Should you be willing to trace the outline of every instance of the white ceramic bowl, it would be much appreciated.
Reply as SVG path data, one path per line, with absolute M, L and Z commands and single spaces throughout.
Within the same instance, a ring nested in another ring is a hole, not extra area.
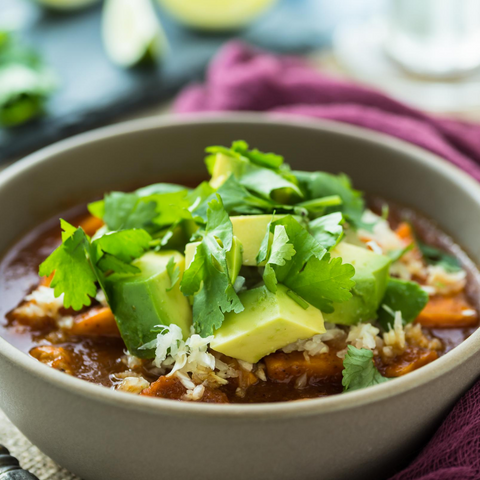
M 162 478 L 251 480 L 384 478 L 415 454 L 456 401 L 480 374 L 480 332 L 476 332 L 457 348 L 436 361 L 404 377 L 371 388 L 347 394 L 299 402 L 249 405 L 209 405 L 140 397 L 109 390 L 69 376 L 38 363 L 0 338 L 0 406 L 22 432 L 52 458 L 86 480 L 150 480 Z M 203 175 L 202 153 L 205 146 L 244 139 L 259 149 L 281 153 L 294 168 L 348 173 L 357 187 L 415 207 L 434 219 L 464 247 L 475 262 L 480 263 L 480 187 L 475 181 L 445 161 L 405 143 L 361 129 L 321 121 L 287 120 L 250 114 L 218 116 L 152 119 L 117 125 L 71 138 L 35 153 L 0 174 L 0 253 L 39 222 L 70 204 L 85 201 L 106 190 L 181 176 Z

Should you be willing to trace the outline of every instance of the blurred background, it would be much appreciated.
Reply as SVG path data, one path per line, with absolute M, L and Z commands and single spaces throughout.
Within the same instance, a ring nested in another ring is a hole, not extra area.
M 127 119 L 169 112 L 170 101 L 186 84 L 203 79 L 208 62 L 223 45 L 234 37 L 256 46 L 275 52 L 302 56 L 317 69 L 335 77 L 348 78 L 358 83 L 372 86 L 414 107 L 433 113 L 480 120 L 480 0 L 104 0 L 0 0 L 0 162 L 7 162 L 59 139 L 99 126 Z

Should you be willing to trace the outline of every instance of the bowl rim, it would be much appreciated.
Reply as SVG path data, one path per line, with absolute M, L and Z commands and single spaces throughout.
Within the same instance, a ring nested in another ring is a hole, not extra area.
M 431 363 L 392 382 L 387 382 L 343 395 L 336 395 L 298 402 L 286 402 L 255 404 L 234 404 L 220 405 L 191 402 L 183 402 L 125 394 L 61 373 L 33 359 L 0 337 L 0 353 L 8 362 L 37 377 L 54 387 L 103 403 L 131 410 L 146 412 L 153 415 L 163 415 L 187 417 L 216 417 L 228 419 L 239 419 L 252 418 L 273 421 L 277 419 L 331 413 L 375 403 L 407 392 L 436 379 L 454 369 L 480 351 L 480 327 L 468 338 L 450 352 Z M 480 184 L 467 174 L 446 160 L 421 148 L 387 135 L 359 127 L 327 120 L 310 119 L 294 115 L 255 113 L 204 113 L 179 116 L 167 115 L 138 119 L 108 126 L 71 137 L 46 147 L 9 166 L 0 172 L 0 189 L 10 181 L 33 166 L 46 161 L 51 157 L 87 144 L 91 144 L 124 135 L 168 127 L 224 123 L 265 124 L 320 131 L 352 137 L 395 151 L 402 152 L 453 180 L 480 204 Z

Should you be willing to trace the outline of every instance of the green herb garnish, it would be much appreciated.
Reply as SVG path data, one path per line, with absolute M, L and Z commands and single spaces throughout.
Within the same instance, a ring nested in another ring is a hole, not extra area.
M 374 365 L 373 358 L 373 351 L 366 349 L 359 349 L 349 344 L 348 350 L 343 363 L 344 366 L 342 384 L 345 392 L 353 391 L 380 384 L 389 380 L 389 378 L 383 377 Z
M 394 317 L 390 312 L 401 311 L 403 322 L 406 324 L 413 322 L 424 308 L 428 301 L 428 294 L 422 289 L 420 285 L 415 282 L 407 281 L 394 278 L 390 278 L 387 287 L 385 294 L 381 302 L 378 312 L 378 321 L 387 332 L 394 323 Z M 382 307 L 387 305 L 387 309 Z

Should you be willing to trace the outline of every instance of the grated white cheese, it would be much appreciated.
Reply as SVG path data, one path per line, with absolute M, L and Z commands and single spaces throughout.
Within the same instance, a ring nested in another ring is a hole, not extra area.
M 163 327 L 162 331 L 157 335 L 157 339 L 143 346 L 142 349 L 156 348 L 155 353 L 154 365 L 158 368 L 167 367 L 172 367 L 171 371 L 166 376 L 176 375 L 185 387 L 187 389 L 187 393 L 194 390 L 196 385 L 192 379 L 193 376 L 204 381 L 213 374 L 218 379 L 217 383 L 222 384 L 226 381 L 212 373 L 214 372 L 216 364 L 216 358 L 207 351 L 213 336 L 204 338 L 197 334 L 193 334 L 184 342 L 181 328 L 172 323 L 169 327 Z M 204 390 L 198 389 L 195 395 L 202 391 L 202 396 Z M 210 379 L 210 384 L 215 379 Z
M 124 351 L 124 356 L 122 357 L 122 361 L 128 368 L 132 369 L 137 368 L 142 366 L 142 360 L 139 358 L 135 356 L 130 354 L 126 351 Z
M 45 286 L 40 286 L 25 297 L 26 302 L 15 310 L 26 317 L 48 317 L 57 320 L 61 317 L 60 310 L 63 306 L 63 294 L 56 298 L 55 298 L 53 289 Z
M 102 289 L 98 290 L 97 294 L 95 298 L 103 307 L 107 307 L 109 306 L 104 293 Z
M 290 353 L 294 351 L 304 352 L 308 355 L 313 356 L 329 352 L 329 346 L 324 342 L 340 338 L 345 336 L 345 332 L 341 329 L 336 328 L 334 324 L 325 323 L 326 331 L 325 333 L 316 335 L 308 339 L 299 340 L 282 348 L 283 353 Z
M 380 330 L 369 323 L 359 323 L 359 324 L 352 326 L 349 331 L 346 342 L 360 349 L 364 348 L 365 349 L 374 350 L 377 346 L 377 336 Z
M 429 265 L 427 268 L 427 285 L 434 289 L 436 294 L 447 295 L 457 293 L 463 290 L 466 285 L 466 272 L 462 270 L 455 272 L 447 272 L 442 266 L 434 265 Z
M 151 385 L 148 381 L 141 377 L 134 376 L 130 376 L 125 378 L 122 383 L 117 386 L 117 390 L 135 394 L 140 394 L 144 389 L 149 387 Z
M 192 389 L 188 389 L 186 393 L 183 397 L 184 400 L 192 401 L 196 401 L 200 400 L 203 396 L 205 391 L 205 386 L 203 385 L 197 385 Z
M 237 360 L 241 368 L 247 371 L 248 372 L 252 372 L 253 368 L 253 363 L 247 362 L 239 359 Z
M 74 323 L 74 317 L 72 316 L 61 316 L 57 321 L 57 325 L 62 329 L 69 330 L 73 327 Z
M 380 253 L 392 251 L 404 248 L 405 244 L 391 228 L 389 224 L 386 220 L 367 209 L 363 215 L 362 220 L 367 223 L 373 223 L 372 230 L 371 232 L 364 229 L 358 229 L 358 237 L 368 245 L 371 242 L 375 242 L 376 247 L 371 246 L 372 250 L 376 253 L 375 248 L 378 247 L 382 251 Z
M 405 333 L 403 325 L 402 315 L 400 311 L 396 311 L 395 316 L 393 328 L 383 334 L 383 338 L 384 342 L 387 347 L 391 347 L 395 350 L 403 351 L 406 346 Z
M 377 254 L 381 255 L 383 254 L 383 250 L 376 241 L 372 240 L 369 241 L 365 243 L 367 244 L 365 245 L 369 246 L 372 251 Z

